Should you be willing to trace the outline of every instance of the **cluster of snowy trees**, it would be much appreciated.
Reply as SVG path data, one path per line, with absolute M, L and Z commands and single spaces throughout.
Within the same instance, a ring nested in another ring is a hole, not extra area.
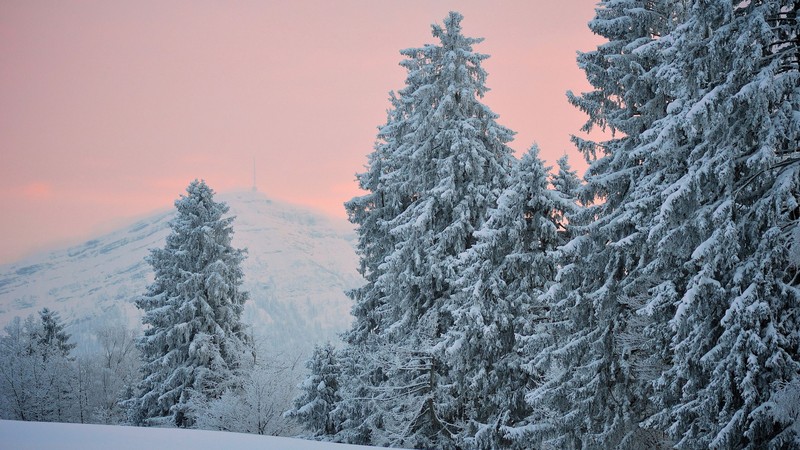
M 148 259 L 155 273 L 154 281 L 136 303 L 144 313 L 145 335 L 123 328 L 105 328 L 97 332 L 98 350 L 79 357 L 72 354 L 75 347 L 57 313 L 43 308 L 38 321 L 32 317 L 13 320 L 0 340 L 0 415 L 4 418 L 23 420 L 93 423 L 122 423 L 147 426 L 189 427 L 273 435 L 294 433 L 298 425 L 282 414 L 290 406 L 299 378 L 298 358 L 272 355 L 247 334 L 245 325 L 240 320 L 247 293 L 241 290 L 243 275 L 240 265 L 246 252 L 231 247 L 233 217 L 224 217 L 228 210 L 227 204 L 214 201 L 214 192 L 202 181 L 194 181 L 175 203 L 177 214 L 171 225 L 172 230 L 163 249 L 153 249 Z
M 345 204 L 352 222 L 358 226 L 358 250 L 366 285 L 352 292 L 354 322 L 341 348 L 319 347 L 308 366 L 311 371 L 292 412 L 316 438 L 353 443 L 423 448 L 795 448 L 800 445 L 800 118 L 800 2 L 793 0 L 609 0 L 600 2 L 589 28 L 606 41 L 577 59 L 594 89 L 568 98 L 590 117 L 584 129 L 603 128 L 612 136 L 602 141 L 573 139 L 591 166 L 581 182 L 563 159 L 556 174 L 545 168 L 535 147 L 517 161 L 507 145 L 513 135 L 480 100 L 487 90 L 481 62 L 487 57 L 472 50 L 479 41 L 461 33 L 461 14 L 452 13 L 432 31 L 439 43 L 403 50 L 407 86 L 391 96 L 392 106 L 359 184 L 367 193 Z
M 111 424 L 123 422 L 127 413 L 119 404 L 119 399 L 136 380 L 139 362 L 135 344 L 135 333 L 123 327 L 101 328 L 96 333 L 96 351 L 73 354 L 76 344 L 72 342 L 57 312 L 44 308 L 38 313 L 38 317 L 30 316 L 23 320 L 18 317 L 5 327 L 5 335 L 0 338 L 0 415 L 3 419 Z

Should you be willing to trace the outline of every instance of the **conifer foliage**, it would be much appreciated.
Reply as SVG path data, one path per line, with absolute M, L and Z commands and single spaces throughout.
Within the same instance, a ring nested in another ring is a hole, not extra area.
M 435 33 L 443 45 L 406 50 L 407 86 L 396 97 L 367 172 L 359 177 L 369 194 L 347 203 L 351 218 L 359 227 L 362 270 L 368 284 L 353 293 L 355 322 L 343 351 L 342 399 L 331 413 L 341 426 L 332 438 L 354 442 L 428 447 L 683 448 L 792 448 L 800 445 L 797 402 L 800 383 L 798 218 L 800 214 L 800 68 L 797 1 L 655 0 L 610 0 L 601 2 L 589 27 L 608 41 L 577 58 L 593 89 L 568 99 L 589 116 L 585 131 L 598 127 L 613 132 L 605 141 L 574 139 L 591 165 L 581 186 L 564 163 L 552 182 L 556 192 L 544 189 L 545 172 L 534 156 L 526 155 L 509 175 L 507 156 L 481 157 L 490 146 L 474 136 L 496 137 L 502 146 L 510 138 L 470 102 L 461 80 L 484 80 L 477 54 L 455 51 L 461 43 L 475 43 L 459 35 L 460 16 L 453 13 Z
M 556 333 L 556 344 L 545 351 L 550 371 L 545 382 L 528 396 L 534 405 L 549 408 L 549 419 L 538 438 L 562 448 L 631 448 L 660 446 L 692 449 L 791 448 L 798 446 L 797 411 L 784 406 L 794 397 L 800 373 L 800 344 L 796 330 L 800 306 L 790 230 L 796 227 L 798 198 L 797 144 L 800 140 L 797 22 L 797 1 L 762 2 L 613 0 L 600 3 L 590 27 L 609 41 L 578 58 L 595 90 L 570 99 L 591 117 L 587 128 L 600 125 L 625 134 L 600 143 L 576 140 L 591 162 L 581 194 L 592 205 L 572 221 L 577 236 L 566 245 L 552 300 L 564 306 L 552 323 L 568 323 L 573 333 Z
M 353 292 L 355 323 L 345 337 L 350 346 L 342 351 L 347 369 L 355 372 L 343 389 L 353 397 L 363 398 L 362 420 L 348 420 L 337 440 L 418 447 L 445 446 L 459 433 L 452 396 L 453 388 L 442 342 L 455 317 L 447 309 L 459 275 L 455 269 L 460 254 L 474 244 L 473 232 L 485 222 L 488 209 L 493 206 L 505 186 L 513 160 L 509 143 L 514 133 L 494 122 L 497 116 L 479 100 L 486 91 L 486 73 L 480 65 L 487 56 L 474 52 L 472 46 L 482 40 L 462 35 L 460 13 L 451 13 L 441 25 L 431 27 L 438 44 L 402 50 L 405 59 L 401 64 L 408 72 L 405 88 L 391 98 L 393 107 L 382 130 L 367 172 L 358 176 L 362 186 L 368 193 L 347 203 L 351 220 L 359 226 L 359 252 L 367 285 Z M 352 411 L 358 409 L 344 401 L 338 409 Z M 371 424 L 368 430 L 354 431 L 363 423 Z
M 38 346 L 44 360 L 51 356 L 69 357 L 71 352 L 76 347 L 76 343 L 70 342 L 70 335 L 65 331 L 65 327 L 60 318 L 60 314 L 57 312 L 45 307 L 39 313 L 41 323 L 40 328 L 36 334 Z
M 574 201 L 562 192 L 548 189 L 548 172 L 538 155 L 538 149 L 535 145 L 514 165 L 509 182 L 483 225 L 475 234 L 476 244 L 461 255 L 460 278 L 457 283 L 458 291 L 447 306 L 455 319 L 446 334 L 446 358 L 455 389 L 454 396 L 460 412 L 458 419 L 463 443 L 479 448 L 508 448 L 520 430 L 526 428 L 533 413 L 525 399 L 525 393 L 535 385 L 539 375 L 526 368 L 528 360 L 523 354 L 537 352 L 550 340 L 541 335 L 549 316 L 549 305 L 541 302 L 540 297 L 549 286 L 557 268 L 552 253 L 565 239 L 559 231 L 560 219 L 574 208 Z M 567 189 L 577 180 L 569 177 L 568 168 L 558 183 Z
M 295 401 L 295 407 L 285 414 L 289 417 L 300 418 L 307 428 L 321 436 L 328 435 L 334 435 L 338 430 L 338 424 L 331 413 L 337 403 L 341 401 L 339 393 L 339 382 L 341 369 L 337 360 L 334 347 L 329 343 L 323 346 L 317 346 L 307 364 L 310 374 L 303 382 L 300 387 L 302 394 Z
M 570 101 L 590 116 L 584 131 L 599 127 L 621 134 L 603 142 L 574 139 L 591 164 L 585 178 L 587 183 L 578 189 L 578 196 L 588 206 L 569 217 L 574 238 L 562 248 L 559 263 L 561 268 L 545 301 L 554 306 L 550 328 L 555 341 L 540 354 L 530 354 L 540 373 L 548 375 L 543 383 L 530 393 L 529 399 L 545 419 L 530 437 L 538 442 L 545 441 L 558 448 L 605 448 L 647 446 L 651 438 L 637 426 L 649 411 L 649 384 L 633 360 L 648 352 L 638 335 L 637 304 L 641 291 L 638 265 L 647 258 L 643 244 L 658 204 L 659 185 L 649 185 L 643 180 L 648 176 L 656 183 L 666 176 L 657 163 L 662 159 L 653 159 L 653 167 L 648 167 L 647 155 L 639 147 L 642 133 L 665 114 L 667 99 L 658 88 L 656 74 L 660 68 L 659 36 L 669 33 L 674 13 L 666 1 L 612 0 L 599 3 L 596 16 L 589 24 L 592 31 L 608 39 L 595 50 L 578 55 L 578 63 L 585 71 L 593 89 L 578 96 L 568 93 Z
M 365 285 L 351 291 L 354 321 L 338 348 L 331 344 L 317 347 L 307 366 L 310 372 L 286 417 L 296 418 L 316 439 L 412 448 L 707 449 L 800 449 L 800 0 L 603 0 L 588 27 L 606 41 L 577 58 L 592 88 L 567 100 L 589 116 L 584 131 L 601 128 L 612 135 L 573 140 L 591 165 L 581 182 L 563 157 L 552 175 L 534 146 L 517 161 L 507 145 L 514 135 L 481 100 L 488 89 L 477 39 L 462 35 L 462 15 L 453 12 L 432 29 L 436 44 L 402 50 L 406 87 L 390 95 L 391 106 L 364 173 L 356 175 L 365 194 L 344 204 L 351 222 L 359 227 L 357 249 Z M 241 290 L 244 251 L 231 247 L 233 219 L 203 181 L 193 181 L 175 204 L 177 212 L 164 248 L 150 252 L 154 281 L 135 303 L 144 313 L 145 334 L 137 342 L 144 361 L 136 392 L 125 391 L 130 421 L 138 425 L 199 426 L 263 433 L 290 430 L 275 420 L 275 393 L 290 394 L 273 378 L 283 370 L 251 372 L 256 354 L 240 320 L 248 294 Z M 93 368 L 70 355 L 74 347 L 57 313 L 43 308 L 38 318 L 15 319 L 0 337 L 0 417 L 17 419 L 84 421 L 99 404 L 103 415 L 118 414 L 117 393 L 130 378 L 130 334 L 104 334 L 103 390 L 91 387 Z M 88 401 L 89 392 L 103 392 L 101 401 Z
M 143 356 L 142 378 L 137 396 L 128 401 L 133 423 L 185 427 L 192 425 L 191 407 L 193 399 L 201 401 L 217 398 L 228 389 L 235 389 L 241 382 L 244 357 L 249 354 L 252 359 L 252 346 L 240 319 L 247 294 L 240 289 L 243 278 L 241 266 L 245 251 L 231 247 L 233 217 L 223 217 L 228 211 L 227 204 L 214 201 L 214 192 L 202 181 L 195 180 L 187 188 L 187 194 L 176 201 L 177 215 L 170 225 L 172 230 L 163 249 L 152 250 L 148 260 L 156 275 L 146 294 L 135 302 L 144 313 L 143 322 L 147 327 L 138 344 Z
M 800 446 L 796 423 L 800 420 L 796 410 L 792 416 L 778 406 L 800 381 L 800 336 L 797 332 L 800 314 L 800 292 L 790 230 L 797 226 L 800 180 L 796 164 L 800 139 L 800 51 L 797 1 L 730 2 L 718 0 L 691 3 L 685 23 L 672 33 L 668 65 L 672 76 L 665 76 L 665 89 L 673 99 L 668 119 L 654 127 L 653 136 L 672 136 L 657 145 L 673 150 L 683 163 L 681 177 L 665 188 L 665 197 L 650 239 L 660 259 L 677 262 L 683 269 L 657 288 L 668 293 L 674 305 L 668 325 L 671 332 L 672 363 L 658 381 L 657 398 L 662 409 L 651 422 L 666 430 L 680 448 L 792 448 Z M 684 246 L 670 243 L 679 235 Z

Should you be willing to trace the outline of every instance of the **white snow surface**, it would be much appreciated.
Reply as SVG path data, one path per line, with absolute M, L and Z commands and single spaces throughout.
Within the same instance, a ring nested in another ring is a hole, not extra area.
M 0 447 L 5 449 L 26 450 L 99 450 L 112 449 L 116 450 L 167 449 L 217 450 L 221 449 L 232 450 L 256 449 L 263 450 L 321 450 L 325 449 L 340 450 L 363 450 L 378 447 L 371 447 L 323 442 L 289 438 L 225 432 L 166 428 L 148 428 L 102 425 L 30 422 L 0 420 Z
M 363 280 L 357 273 L 358 258 L 354 250 L 355 232 L 345 220 L 327 217 L 304 208 L 270 200 L 261 193 L 248 191 L 216 195 L 216 199 L 224 201 L 230 206 L 229 215 L 235 215 L 233 245 L 238 248 L 247 247 L 248 255 L 242 266 L 245 273 L 244 289 L 251 293 L 242 319 L 245 323 L 253 326 L 255 336 L 271 346 L 283 349 L 309 348 L 312 344 L 331 339 L 349 326 L 351 302 L 344 294 L 345 290 L 358 286 Z M 47 307 L 59 312 L 78 347 L 91 346 L 93 331 L 100 326 L 124 325 L 137 328 L 141 326 L 141 314 L 132 302 L 137 296 L 143 294 L 153 278 L 152 270 L 144 259 L 151 248 L 163 248 L 175 210 L 170 207 L 116 231 L 74 246 L 29 257 L 15 263 L 0 266 L 0 328 L 17 316 L 25 317 Z

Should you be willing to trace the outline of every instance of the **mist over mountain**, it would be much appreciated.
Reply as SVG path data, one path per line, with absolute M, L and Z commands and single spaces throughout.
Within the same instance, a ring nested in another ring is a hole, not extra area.
M 259 344 L 276 351 L 307 348 L 315 343 L 335 338 L 349 323 L 351 302 L 344 294 L 345 290 L 358 286 L 363 281 L 356 271 L 358 260 L 353 247 L 355 235 L 346 221 L 328 217 L 304 208 L 270 200 L 260 192 L 237 192 L 217 195 L 218 199 L 228 203 L 231 215 L 235 216 L 233 246 L 248 249 L 248 257 L 243 264 L 245 275 L 244 289 L 251 293 L 242 320 L 251 327 Z M 25 258 L 17 262 L 0 266 L 0 326 L 4 326 L 16 316 L 26 316 L 46 307 L 58 311 L 79 347 L 92 347 L 94 330 L 107 326 L 141 327 L 141 315 L 132 301 L 143 293 L 153 278 L 152 270 L 144 259 L 150 249 L 163 247 L 174 211 L 170 208 L 78 245 Z

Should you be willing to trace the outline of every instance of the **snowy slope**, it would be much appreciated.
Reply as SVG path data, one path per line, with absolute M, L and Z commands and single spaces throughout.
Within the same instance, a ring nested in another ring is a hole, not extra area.
M 290 438 L 195 430 L 156 428 L 145 428 L 114 426 L 10 421 L 0 420 L 0 448 L 20 450 L 99 450 L 103 449 L 126 450 L 190 449 L 195 450 L 243 450 L 248 449 L 271 450 L 366 450 L 374 447 L 327 443 Z
M 246 289 L 252 294 L 244 315 L 245 322 L 253 326 L 254 334 L 270 347 L 293 348 L 332 338 L 349 324 L 350 301 L 342 292 L 357 285 L 362 281 L 356 271 L 357 258 L 353 249 L 354 233 L 345 220 L 337 221 L 302 208 L 270 200 L 257 191 L 217 195 L 218 199 L 227 202 L 235 218 L 233 246 L 249 248 L 249 255 L 243 265 Z M 12 264 L 0 266 L 0 326 L 4 326 L 15 316 L 26 316 L 46 307 L 57 310 L 69 326 L 69 330 L 80 344 L 90 345 L 92 331 L 100 326 L 121 324 L 140 328 L 140 314 L 132 302 L 152 280 L 152 272 L 144 259 L 150 248 L 163 247 L 169 230 L 168 223 L 174 214 L 173 209 L 166 209 L 126 227 L 76 246 L 31 257 Z

